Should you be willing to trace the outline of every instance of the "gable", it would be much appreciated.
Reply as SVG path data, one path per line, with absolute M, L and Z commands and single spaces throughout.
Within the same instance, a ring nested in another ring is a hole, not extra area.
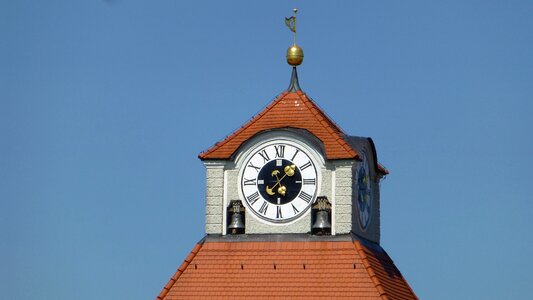
M 226 138 L 200 154 L 199 158 L 203 160 L 210 159 L 229 159 L 242 144 L 253 136 L 260 132 L 273 129 L 290 128 L 305 129 L 314 135 L 323 143 L 327 159 L 358 159 L 358 152 L 348 144 L 346 135 L 306 94 L 301 91 L 290 92 L 286 91 L 279 96 L 262 111 L 240 128 Z

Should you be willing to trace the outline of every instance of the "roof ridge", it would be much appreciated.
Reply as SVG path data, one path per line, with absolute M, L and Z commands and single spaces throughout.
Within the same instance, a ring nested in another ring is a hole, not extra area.
M 304 92 L 302 91 L 297 91 L 299 92 L 295 92 L 301 97 L 299 98 L 304 99 L 308 102 L 312 103 L 318 110 L 327 122 L 340 132 L 340 133 L 345 134 L 343 129 L 327 115 L 327 114 L 320 106 L 317 102 L 310 97 Z
M 205 241 L 205 236 L 203 239 L 199 241 L 191 251 L 184 261 L 176 271 L 169 281 L 163 288 L 163 289 L 160 293 L 156 298 L 156 300 L 160 300 L 164 298 L 170 290 L 174 284 L 179 278 L 182 274 L 187 268 L 202 247 Z
M 274 107 L 276 103 L 277 103 L 286 96 L 286 95 L 291 93 L 287 90 L 278 95 L 263 108 L 261 109 L 236 130 L 233 131 L 230 135 L 226 136 L 223 140 L 219 141 L 212 146 L 202 152 L 198 156 L 201 160 L 206 156 L 215 151 L 222 146 L 230 141 L 232 136 L 233 137 L 237 135 L 253 124 L 252 120 L 257 120 L 259 119 Z
M 346 134 L 342 128 L 328 116 L 326 112 L 310 97 L 303 91 L 299 91 L 295 93 L 297 93 L 304 103 L 310 103 L 318 110 L 319 114 L 325 122 L 326 122 L 331 126 L 326 126 L 320 122 L 323 128 L 329 131 L 334 129 L 330 128 L 332 127 L 339 131 L 334 133 L 338 134 L 342 142 L 340 142 L 341 145 L 346 151 L 355 153 L 355 158 L 359 158 L 359 153 L 352 147 L 348 143 L 345 138 Z M 316 113 L 314 117 L 317 117 Z
M 360 239 L 357 235 L 352 235 L 354 245 L 359 254 L 368 273 L 371 279 L 374 283 L 379 293 L 381 298 L 386 300 L 391 299 L 412 299 L 418 299 L 415 293 L 385 250 L 380 245 L 365 239 Z M 392 278 L 382 277 L 387 275 L 385 274 L 380 274 L 384 271 L 388 273 L 387 267 L 382 264 L 386 263 L 395 272 L 394 277 L 397 277 L 400 282 L 396 283 L 387 282 Z M 397 287 L 398 284 L 407 290 L 402 291 L 390 286 L 391 284 Z M 379 260 L 380 266 L 376 265 L 370 260 Z M 400 297 L 397 293 L 404 294 Z M 384 270 L 380 270 L 379 267 L 380 267 Z M 373 269 L 378 268 L 377 270 Z
M 327 159 L 359 159 L 359 153 L 350 145 L 345 133 L 324 111 L 324 110 L 302 91 L 291 92 L 285 91 L 279 95 L 258 113 L 256 114 L 243 125 L 226 137 L 198 155 L 201 160 L 210 159 L 229 159 L 241 145 L 255 134 L 265 130 L 271 130 L 291 127 L 296 128 L 305 129 L 309 131 L 324 143 L 326 155 Z
M 387 300 L 390 298 L 388 296 L 384 289 L 383 285 L 380 281 L 378 277 L 372 269 L 372 267 L 369 261 L 361 243 L 357 240 L 353 241 L 355 247 L 363 262 L 363 264 L 367 272 L 375 286 L 382 299 Z

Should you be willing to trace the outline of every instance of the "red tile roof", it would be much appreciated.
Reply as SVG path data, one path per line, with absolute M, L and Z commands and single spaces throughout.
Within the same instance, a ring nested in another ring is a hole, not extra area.
M 251 119 L 249 122 L 227 137 L 199 155 L 199 159 L 229 159 L 239 147 L 242 143 L 246 141 L 254 135 L 265 130 L 291 127 L 307 130 L 321 140 L 324 145 L 327 159 L 349 159 L 358 158 L 358 154 L 356 150 L 351 147 L 345 139 L 345 134 L 306 94 L 301 91 L 291 92 L 286 91 L 279 96 L 273 101 L 262 111 Z
M 315 238 L 295 240 L 282 240 L 261 241 L 242 239 L 236 242 L 222 239 L 206 240 L 197 244 L 156 299 L 161 300 L 212 298 L 304 298 L 315 297 L 332 298 L 347 297 L 361 299 L 418 299 L 388 255 L 379 245 L 347 236 L 341 239 Z

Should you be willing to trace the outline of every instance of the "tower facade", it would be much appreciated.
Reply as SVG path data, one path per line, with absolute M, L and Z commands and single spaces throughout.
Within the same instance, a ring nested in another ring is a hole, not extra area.
M 379 182 L 388 172 L 378 161 L 375 147 L 371 138 L 348 135 L 328 117 L 300 87 L 296 67 L 303 62 L 303 50 L 295 44 L 287 50 L 287 60 L 293 69 L 289 87 L 243 126 L 199 155 L 206 169 L 206 195 L 205 236 L 194 248 L 157 297 L 161 299 L 278 297 L 283 298 L 316 297 L 363 297 L 367 299 L 416 299 L 416 296 L 390 258 L 380 245 L 380 199 Z M 286 19 L 287 26 L 296 32 L 296 16 Z
M 244 208 L 245 232 L 249 234 L 280 234 L 284 233 L 303 234 L 311 232 L 313 221 L 312 207 L 320 196 L 330 201 L 331 235 L 348 234 L 352 232 L 378 244 L 380 239 L 379 196 L 379 181 L 387 172 L 377 161 L 374 144 L 370 138 L 350 136 L 346 134 L 301 90 L 291 92 L 287 91 L 279 96 L 262 111 L 234 133 L 199 155 L 207 169 L 206 234 L 228 235 L 228 215 L 226 209 L 232 200 L 241 200 Z M 291 81 L 298 80 L 294 74 Z M 294 164 L 294 172 L 290 167 Z

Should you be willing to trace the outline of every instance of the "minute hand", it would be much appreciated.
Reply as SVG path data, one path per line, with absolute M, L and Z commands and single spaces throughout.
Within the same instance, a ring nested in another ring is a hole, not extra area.
M 271 187 L 267 186 L 266 188 L 266 192 L 270 195 L 274 195 L 276 193 L 272 191 L 278 184 L 281 185 L 281 181 L 287 176 L 292 177 L 295 173 L 296 166 L 293 164 L 291 165 L 289 165 L 284 168 L 284 172 L 285 174 L 281 177 L 283 178 L 278 178 L 277 175 L 279 172 L 278 170 L 274 170 L 272 173 L 272 176 L 276 176 L 277 181 L 276 184 Z
M 280 179 L 277 178 L 277 181 L 272 187 L 266 186 L 266 188 L 265 188 L 267 193 L 272 196 L 273 194 L 274 196 L 275 192 L 273 192 L 273 189 L 279 184 L 281 184 L 281 180 L 282 180 L 288 175 L 286 174 Z

